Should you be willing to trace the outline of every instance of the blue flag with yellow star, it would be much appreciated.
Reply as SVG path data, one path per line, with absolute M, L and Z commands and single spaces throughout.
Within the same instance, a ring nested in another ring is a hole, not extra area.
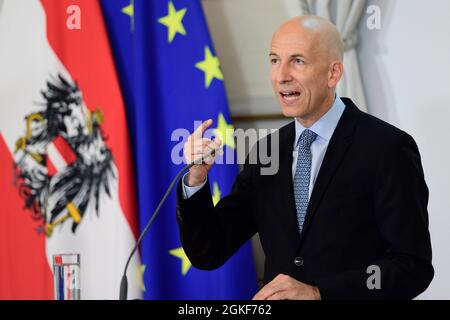
M 138 194 L 140 229 L 144 227 L 171 181 L 183 164 L 174 162 L 172 156 L 180 142 L 176 129 L 193 132 L 195 121 L 214 119 L 214 135 L 223 137 L 227 129 L 232 128 L 219 59 L 215 53 L 207 27 L 200 0 L 101 0 L 104 17 L 107 26 L 127 111 L 127 115 L 131 134 Z M 256 291 L 256 278 L 250 242 L 246 244 L 222 268 L 210 272 L 198 270 L 192 267 L 181 246 L 175 216 L 176 197 L 173 192 L 157 217 L 141 247 L 143 279 L 142 287 L 145 299 L 250 299 Z M 214 201 L 218 201 L 222 195 L 229 193 L 238 171 L 237 165 L 215 165 L 209 174 Z M 233 139 L 225 139 L 225 152 L 233 153 L 235 148 Z

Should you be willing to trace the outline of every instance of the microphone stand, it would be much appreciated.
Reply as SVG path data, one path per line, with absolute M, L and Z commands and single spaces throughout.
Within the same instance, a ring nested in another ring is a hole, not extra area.
M 145 236 L 147 232 L 170 193 L 174 187 L 179 178 L 188 170 L 194 166 L 200 164 L 205 163 L 205 160 L 212 156 L 214 157 L 217 149 L 213 149 L 213 150 L 206 154 L 206 156 L 202 156 L 202 158 L 195 160 L 191 163 L 187 165 L 180 170 L 172 181 L 167 190 L 151 217 L 144 229 L 140 235 L 134 247 L 129 256 L 125 266 L 123 275 L 121 279 L 119 299 L 122 300 L 127 300 L 128 282 L 126 273 L 130 262 L 134 254 Z

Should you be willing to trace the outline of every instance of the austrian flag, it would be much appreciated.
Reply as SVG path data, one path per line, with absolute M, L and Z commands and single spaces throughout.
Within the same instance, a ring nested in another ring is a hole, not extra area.
M 54 254 L 79 253 L 81 258 L 81 299 L 117 299 L 122 272 L 128 255 L 135 244 L 138 231 L 133 172 L 124 105 L 99 3 L 91 0 L 32 0 L 26 1 L 0 0 L 0 187 L 2 199 L 0 213 L 0 299 L 53 299 L 52 258 Z M 128 271 L 129 285 L 128 298 L 141 298 L 142 276 L 138 253 L 131 262 Z M 77 8 L 80 20 L 78 28 L 68 28 L 68 7 Z

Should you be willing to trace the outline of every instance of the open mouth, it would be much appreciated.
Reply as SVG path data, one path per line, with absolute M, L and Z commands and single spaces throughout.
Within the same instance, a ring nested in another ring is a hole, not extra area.
M 294 101 L 298 99 L 301 95 L 301 93 L 297 91 L 281 91 L 280 94 L 283 100 L 288 101 L 286 102 L 293 101 Z

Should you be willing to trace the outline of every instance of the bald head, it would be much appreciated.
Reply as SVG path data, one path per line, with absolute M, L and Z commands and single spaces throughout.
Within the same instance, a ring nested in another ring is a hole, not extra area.
M 271 71 L 271 81 L 285 117 L 294 117 L 306 127 L 310 126 L 328 111 L 334 103 L 336 88 L 343 75 L 343 60 L 344 52 L 342 40 L 336 27 L 329 21 L 323 18 L 315 16 L 303 16 L 289 20 L 279 27 L 272 39 L 270 55 Z
M 282 34 L 296 35 L 295 37 L 298 41 L 302 41 L 306 40 L 312 42 L 312 45 L 322 54 L 332 60 L 336 60 L 343 61 L 344 51 L 344 46 L 339 33 L 335 25 L 326 19 L 318 16 L 307 15 L 305 16 L 295 17 L 282 24 L 272 37 L 275 39 Z

